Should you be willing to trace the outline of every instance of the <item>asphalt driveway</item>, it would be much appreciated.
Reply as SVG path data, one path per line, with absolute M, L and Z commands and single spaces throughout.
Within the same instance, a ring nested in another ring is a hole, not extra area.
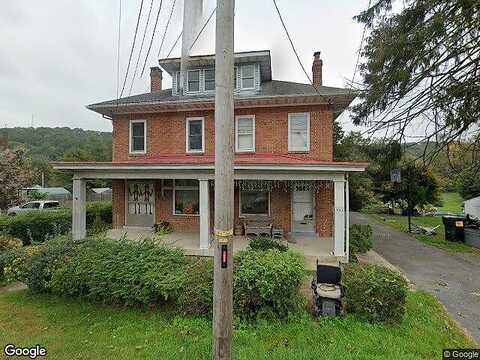
M 363 214 L 357 213 L 351 213 L 351 223 L 369 224 L 373 227 L 374 243 L 373 249 L 391 263 L 399 268 L 417 288 L 424 290 L 434 295 L 446 307 L 449 312 L 461 325 L 467 329 L 476 341 L 480 343 L 480 256 L 473 254 L 448 252 L 426 245 L 412 237 L 388 226 L 380 224 Z

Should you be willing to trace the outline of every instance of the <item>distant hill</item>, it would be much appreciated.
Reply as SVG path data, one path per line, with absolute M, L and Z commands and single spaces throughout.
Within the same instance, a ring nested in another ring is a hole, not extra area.
M 76 159 L 81 160 L 111 161 L 112 135 L 110 132 L 104 132 L 64 127 L 49 128 L 45 127 L 33 128 L 18 128 L 6 128 L 0 129 L 0 134 L 7 137 L 9 147 L 15 147 L 21 145 L 25 146 L 31 158 L 35 160 L 58 161 L 67 159 L 72 160 Z

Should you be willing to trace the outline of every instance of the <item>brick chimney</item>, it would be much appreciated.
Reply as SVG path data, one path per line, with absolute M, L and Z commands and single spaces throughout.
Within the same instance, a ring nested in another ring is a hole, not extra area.
M 322 72 L 323 62 L 320 57 L 321 53 L 318 51 L 314 53 L 314 59 L 312 67 L 313 81 L 313 85 L 316 87 L 322 86 Z
M 162 89 L 162 77 L 163 79 L 162 70 L 158 67 L 151 67 L 150 78 L 151 76 L 151 93 L 159 91 L 163 90 Z

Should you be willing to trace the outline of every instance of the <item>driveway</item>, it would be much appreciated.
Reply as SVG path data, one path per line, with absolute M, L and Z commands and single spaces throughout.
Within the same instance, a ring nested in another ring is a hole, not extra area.
M 414 283 L 416 287 L 432 294 L 446 307 L 449 312 L 461 325 L 467 329 L 476 341 L 480 343 L 480 256 L 466 253 L 452 253 L 426 245 L 410 236 L 385 225 L 380 224 L 364 215 L 359 213 L 351 213 L 351 224 L 371 224 L 373 231 L 373 248 L 387 260 L 404 272 L 410 281 Z

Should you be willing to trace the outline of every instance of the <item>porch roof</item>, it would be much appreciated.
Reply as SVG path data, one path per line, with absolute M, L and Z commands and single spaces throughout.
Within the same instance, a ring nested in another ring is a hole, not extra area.
M 214 161 L 214 156 L 208 155 L 173 155 L 169 156 L 145 156 L 132 161 L 116 162 L 53 162 L 54 169 L 74 171 L 76 178 L 110 178 L 114 179 L 125 178 L 184 178 L 213 179 L 215 166 Z M 345 173 L 364 171 L 369 164 L 365 162 L 347 162 L 321 161 L 302 158 L 290 155 L 272 154 L 236 154 L 235 158 L 234 173 L 236 179 L 306 180 L 338 180 L 344 178 Z

